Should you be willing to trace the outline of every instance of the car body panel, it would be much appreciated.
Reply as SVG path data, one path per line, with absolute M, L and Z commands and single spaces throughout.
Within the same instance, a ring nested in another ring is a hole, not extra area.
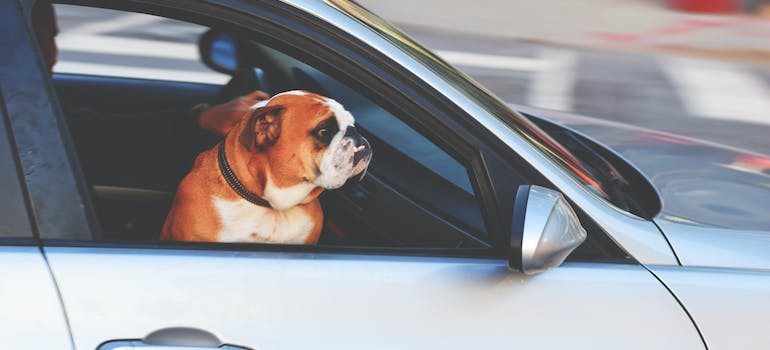
M 557 121 L 592 137 L 621 155 L 644 173 L 660 194 L 663 207 L 656 220 L 684 223 L 702 227 L 725 228 L 739 230 L 770 231 L 770 200 L 770 168 L 763 168 L 750 162 L 770 164 L 770 158 L 696 140 L 634 127 L 622 127 L 617 123 L 582 122 L 575 119 L 558 118 Z
M 770 269 L 770 170 L 770 158 L 745 151 L 694 139 L 686 138 L 624 124 L 552 111 L 521 107 L 523 110 L 559 123 L 590 137 L 612 150 L 631 163 L 649 179 L 661 196 L 662 210 L 653 220 L 663 231 L 683 265 L 764 269 Z
M 753 231 L 703 227 L 663 220 L 659 220 L 658 224 L 667 236 L 683 265 L 688 266 L 702 266 L 736 268 L 759 269 L 770 270 L 770 233 L 763 231 Z
M 176 326 L 193 327 L 212 332 L 225 342 L 262 349 L 370 349 L 467 349 L 472 348 L 499 349 L 520 346 L 530 349 L 570 348 L 575 349 L 623 348 L 628 349 L 704 349 L 702 342 L 690 319 L 669 292 L 643 267 L 630 264 L 570 263 L 534 277 L 510 272 L 502 259 L 438 258 L 344 254 L 288 253 L 182 250 L 47 247 L 45 251 L 61 289 L 77 349 L 92 349 L 107 340 L 139 338 L 161 328 Z
M 705 342 L 710 350 L 745 349 L 770 349 L 770 334 L 767 330 L 767 320 L 770 313 L 770 271 L 739 269 L 707 268 L 685 267 L 652 266 L 649 268 L 669 286 L 695 320 L 704 337 Z
M 32 246 L 24 247 L 0 246 L 0 337 L 4 349 L 71 349 L 72 345 L 64 312 L 58 296 L 57 288 L 54 282 L 39 248 Z

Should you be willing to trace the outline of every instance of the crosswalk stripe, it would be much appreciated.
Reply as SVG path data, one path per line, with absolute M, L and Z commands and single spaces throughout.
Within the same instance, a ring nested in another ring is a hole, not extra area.
M 672 81 L 675 86 L 675 90 L 679 93 L 689 113 L 698 116 L 721 119 L 738 120 L 755 123 L 770 124 L 770 91 L 763 81 L 735 64 L 684 58 L 672 58 L 661 58 L 661 68 Z
M 66 73 L 92 75 L 100 76 L 121 77 L 160 80 L 205 83 L 221 85 L 226 83 L 231 79 L 229 75 L 213 72 L 178 70 L 162 68 L 150 68 L 91 63 L 68 61 L 63 61 L 56 64 L 54 71 L 58 73 Z
M 537 58 L 531 58 L 483 54 L 444 50 L 436 50 L 433 52 L 450 63 L 460 66 L 522 71 L 541 71 L 551 69 L 553 65 L 550 61 Z
M 92 35 L 109 32 L 135 26 L 139 26 L 161 21 L 165 18 L 139 13 L 129 13 L 118 17 L 106 20 L 91 22 L 72 28 L 68 28 L 68 33 L 88 34 Z M 56 5 L 57 9 L 61 6 L 70 6 L 68 5 Z
M 126 55 L 144 57 L 153 57 L 179 59 L 198 61 L 200 56 L 196 45 L 184 43 L 178 43 L 165 41 L 144 39 L 128 38 L 108 36 L 92 35 L 66 34 L 57 39 L 57 43 L 61 51 L 72 51 L 94 53 L 120 55 Z
M 548 48 L 539 50 L 540 58 L 544 61 L 552 63 L 550 69 L 542 70 L 534 73 L 533 81 L 530 86 L 528 104 L 537 107 L 563 111 L 569 111 L 573 109 L 573 103 L 576 56 L 574 52 L 566 50 Z
M 129 13 L 119 17 L 102 21 L 92 22 L 72 28 L 67 29 L 71 33 L 88 34 L 98 34 L 128 28 L 128 27 L 145 25 L 156 22 L 162 21 L 165 18 L 139 13 Z

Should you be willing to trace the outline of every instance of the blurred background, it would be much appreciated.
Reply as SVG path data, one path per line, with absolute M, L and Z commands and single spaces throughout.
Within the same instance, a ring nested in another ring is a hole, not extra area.
M 563 111 L 631 124 L 711 141 L 770 155 L 770 0 L 357 0 L 360 4 L 394 24 L 512 105 L 523 105 Z M 158 17 L 62 5 L 58 5 L 60 57 L 54 71 L 208 82 L 224 84 L 229 77 L 211 71 L 200 63 L 195 42 L 205 28 Z

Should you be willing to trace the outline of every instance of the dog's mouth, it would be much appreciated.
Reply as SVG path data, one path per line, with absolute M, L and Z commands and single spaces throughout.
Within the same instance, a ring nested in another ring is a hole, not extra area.
M 354 169 L 355 169 L 364 162 L 364 166 L 368 166 L 368 164 L 371 159 L 372 155 L 371 146 L 365 138 L 361 137 L 359 143 L 358 141 L 354 150 L 353 161 L 353 165 Z M 354 171 L 354 175 L 359 172 Z
M 372 153 L 371 148 L 367 145 L 362 145 L 357 148 L 354 154 L 353 171 L 353 176 L 358 175 L 358 181 L 362 181 L 365 176 L 370 162 L 372 157 Z

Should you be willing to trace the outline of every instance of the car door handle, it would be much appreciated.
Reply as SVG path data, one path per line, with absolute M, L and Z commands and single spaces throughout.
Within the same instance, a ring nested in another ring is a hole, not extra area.
M 139 349 L 154 350 L 252 350 L 249 348 L 230 345 L 224 345 L 217 347 L 184 346 L 176 346 L 156 345 L 146 344 L 140 340 L 138 341 L 118 341 L 105 343 L 97 349 L 100 350 L 135 350 Z
M 159 350 L 253 350 L 247 347 L 229 344 L 225 344 L 221 341 L 213 334 L 201 329 L 185 327 L 173 327 L 161 329 L 151 333 L 142 339 L 125 339 L 109 341 L 101 344 L 96 350 L 125 350 L 136 349 Z

